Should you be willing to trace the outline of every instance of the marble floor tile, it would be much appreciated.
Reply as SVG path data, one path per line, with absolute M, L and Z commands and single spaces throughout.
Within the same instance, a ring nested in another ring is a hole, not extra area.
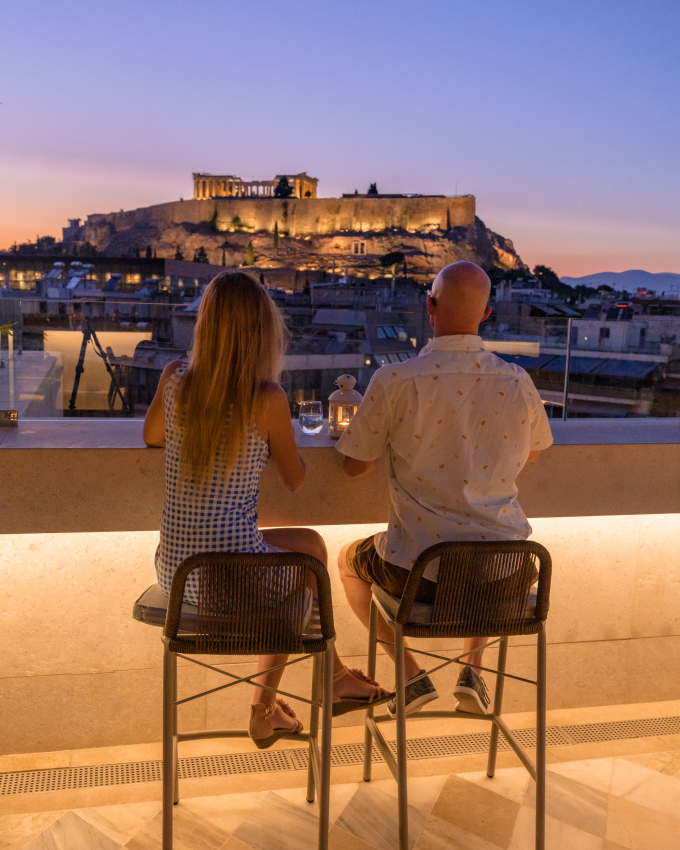
M 227 841 L 229 837 L 227 833 L 181 806 L 176 806 L 174 810 L 173 825 L 173 850 L 219 850 Z M 128 850 L 162 850 L 162 813 L 159 813 L 123 846 Z
M 649 780 L 660 774 L 659 772 L 639 764 L 632 762 L 625 758 L 619 758 L 614 761 L 612 777 L 612 781 L 610 790 L 613 795 L 619 797 L 625 797 L 636 789 L 643 785 Z
M 356 836 L 378 850 L 394 850 L 398 845 L 398 812 L 396 799 L 378 788 L 372 782 L 360 786 L 336 823 L 337 826 Z M 426 823 L 426 816 L 414 806 L 408 806 L 409 824 L 409 848 L 412 850 Z
M 457 774 L 460 778 L 501 796 L 521 804 L 523 803 L 531 778 L 525 768 L 509 768 L 497 770 L 493 778 L 489 778 L 485 770 Z
M 603 850 L 604 839 L 591 833 L 582 830 L 570 824 L 550 816 L 546 816 L 546 847 L 552 850 Z M 528 806 L 523 806 L 518 815 L 508 850 L 532 850 L 535 846 L 535 810 Z
M 653 811 L 630 801 L 612 796 L 610 798 L 606 839 L 628 850 L 676 850 L 680 844 L 680 831 L 677 820 L 668 815 Z
M 570 824 L 584 831 L 603 838 L 605 837 L 607 817 L 607 808 L 609 796 L 607 793 L 585 785 L 570 778 L 547 771 L 546 778 L 546 813 L 552 817 Z M 525 804 L 533 809 L 535 805 L 535 783 L 532 782 L 527 792 Z
M 238 827 L 250 814 L 268 792 L 265 790 L 240 794 L 234 794 L 188 798 L 181 798 L 180 807 L 188 809 L 200 818 L 211 823 L 228 834 L 232 834 Z
M 309 850 L 316 846 L 318 834 L 318 820 L 315 807 L 309 806 L 314 811 L 306 811 L 284 799 L 275 792 L 269 792 L 234 832 L 234 836 L 254 850 Z
M 432 811 L 433 815 L 502 848 L 508 848 L 520 807 L 519 803 L 453 775 L 448 779 Z
M 423 815 L 428 816 L 440 794 L 448 776 L 444 774 L 425 777 L 409 777 L 408 786 L 408 805 L 418 809 Z M 396 800 L 398 796 L 398 790 L 397 785 L 393 778 L 385 780 L 374 781 L 370 784 Z
M 548 765 L 547 770 L 551 773 L 567 777 L 589 787 L 603 792 L 607 794 L 610 792 L 614 759 L 609 757 L 601 759 L 592 759 Z
M 219 850 L 252 850 L 248 846 L 233 836 L 230 836 L 226 843 Z
M 68 811 L 37 836 L 24 845 L 23 850 L 119 850 L 120 844 L 103 833 L 73 812 Z
M 415 850 L 499 850 L 498 845 L 492 844 L 474 834 L 467 832 L 452 824 L 433 816 L 428 821 L 416 845 Z
M 658 812 L 680 819 L 680 784 L 680 780 L 630 762 L 624 759 L 617 759 L 614 764 L 611 794 Z M 680 820 L 677 825 L 680 845 Z
M 64 751 L 37 753 L 27 753 L 0 755 L 0 773 L 30 770 L 35 770 L 65 767 L 69 765 L 69 750 Z
M 329 812 L 330 825 L 334 824 L 349 803 L 359 787 L 359 783 L 347 783 L 343 784 L 331 785 Z M 297 788 L 277 790 L 277 794 L 293 804 L 318 816 L 318 808 L 316 803 L 310 804 L 306 798 L 306 786 Z
M 0 798 L 0 815 L 21 814 L 40 812 L 66 811 L 71 809 L 89 805 L 90 788 L 79 788 L 70 790 L 39 792 L 28 794 L 20 794 L 8 795 Z
M 666 775 L 680 777 L 680 753 L 676 751 L 670 751 L 666 752 L 652 753 L 627 756 L 626 760 L 650 769 L 655 770 Z
M 329 850 L 373 850 L 369 844 L 341 828 L 333 826 L 329 833 Z
M 161 802 L 147 802 L 75 809 L 75 813 L 120 845 L 125 844 L 132 837 L 161 810 Z
M 562 747 L 549 747 L 548 752 L 558 761 L 565 762 L 569 761 L 604 758 L 609 757 L 625 757 L 631 754 L 660 752 L 670 749 L 658 737 L 644 737 L 643 738 L 625 739 L 610 741 L 591 742 Z
M 58 811 L 21 814 L 15 814 L 0 816 L 0 846 L 16 846 L 21 847 L 57 820 L 65 813 L 62 809 Z

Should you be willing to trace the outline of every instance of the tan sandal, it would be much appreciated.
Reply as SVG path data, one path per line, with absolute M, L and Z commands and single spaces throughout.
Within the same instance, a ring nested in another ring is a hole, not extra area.
M 332 716 L 339 716 L 352 711 L 380 705 L 388 701 L 394 694 L 386 691 L 374 680 L 358 669 L 349 669 L 344 665 L 342 670 L 332 676 L 334 685 L 349 674 L 373 686 L 369 696 L 362 698 L 350 698 L 333 695 Z
M 282 699 L 278 699 L 270 705 L 259 703 L 251 706 L 251 715 L 249 727 L 249 735 L 259 749 L 266 749 L 282 738 L 302 732 L 303 725 L 297 718 L 292 708 Z M 296 727 L 292 728 L 273 729 L 270 718 L 275 714 L 278 706 L 284 713 L 297 721 Z

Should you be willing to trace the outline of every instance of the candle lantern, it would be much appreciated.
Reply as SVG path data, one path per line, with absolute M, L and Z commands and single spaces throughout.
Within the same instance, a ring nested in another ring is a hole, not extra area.
M 362 400 L 362 396 L 352 388 L 356 385 L 356 379 L 350 375 L 342 375 L 333 383 L 340 388 L 329 396 L 329 436 L 335 439 L 339 438 L 345 430 L 358 408 Z

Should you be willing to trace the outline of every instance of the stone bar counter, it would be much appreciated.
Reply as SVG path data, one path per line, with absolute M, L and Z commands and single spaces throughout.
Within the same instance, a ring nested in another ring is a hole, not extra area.
M 131 608 L 136 597 L 155 580 L 153 564 L 163 499 L 163 451 L 143 447 L 141 420 L 36 420 L 21 422 L 18 429 L 0 429 L 0 571 L 4 596 L 0 624 L 0 703 L 1 753 L 35 752 L 158 741 L 161 737 L 161 631 L 131 620 Z M 518 480 L 520 501 L 532 524 L 534 537 L 553 554 L 552 606 L 548 624 L 549 709 L 676 699 L 680 697 L 680 430 L 679 420 L 639 420 L 554 421 L 555 445 L 534 465 L 527 465 Z M 341 544 L 381 529 L 388 516 L 388 496 L 383 469 L 355 482 L 344 476 L 334 440 L 297 433 L 308 476 L 297 494 L 287 493 L 269 468 L 263 474 L 259 509 L 261 526 L 314 526 L 326 539 L 329 551 L 339 649 L 350 666 L 366 666 L 366 634 L 346 604 L 335 563 Z M 224 691 L 181 707 L 180 724 L 194 729 L 246 723 L 250 694 L 244 688 Z M 183 664 L 180 674 L 180 696 L 224 683 L 214 672 Z M 531 636 L 512 640 L 509 672 L 533 677 Z M 530 710 L 534 697 L 531 687 L 512 681 L 506 687 L 507 711 Z M 455 670 L 451 666 L 437 678 L 441 707 L 451 707 Z M 256 669 L 254 658 L 223 658 L 220 664 L 243 675 Z M 283 687 L 294 690 L 296 681 L 311 674 L 308 661 L 288 670 Z M 460 641 L 421 641 L 422 648 L 455 655 Z M 383 655 L 377 677 L 391 687 L 394 672 Z M 343 724 L 362 723 L 361 713 L 338 719 Z M 296 706 L 304 722 L 305 706 Z

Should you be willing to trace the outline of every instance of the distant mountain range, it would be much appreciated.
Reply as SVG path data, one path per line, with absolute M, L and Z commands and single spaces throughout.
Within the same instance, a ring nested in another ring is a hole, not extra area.
M 571 286 L 584 285 L 597 288 L 605 284 L 619 291 L 626 291 L 633 294 L 640 288 L 645 288 L 653 291 L 657 294 L 667 294 L 676 296 L 680 294 L 680 273 L 652 273 L 642 270 L 629 270 L 620 273 L 612 272 L 604 272 L 578 277 L 560 277 L 562 282 Z

